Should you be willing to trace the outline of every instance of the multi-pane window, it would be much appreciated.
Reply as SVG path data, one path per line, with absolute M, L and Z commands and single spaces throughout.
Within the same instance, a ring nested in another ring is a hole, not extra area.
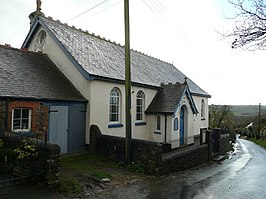
M 174 121 L 174 131 L 177 131 L 178 129 L 178 118 L 175 118 Z
M 31 109 L 21 108 L 17 108 L 12 110 L 12 130 L 15 131 L 29 131 L 31 128 Z
M 144 101 L 145 103 L 145 97 L 143 92 L 141 91 L 140 90 L 137 94 L 136 99 L 136 120 L 138 121 L 142 121 L 144 116 L 145 105 Z
M 162 117 L 158 116 L 156 118 L 156 129 L 157 131 L 161 131 L 161 118 Z
M 110 104 L 109 117 L 109 121 L 112 122 L 119 122 L 120 116 L 119 117 L 120 113 L 119 115 L 120 109 L 120 99 L 119 90 L 116 88 L 115 88 L 111 90 L 110 97 Z
M 205 103 L 203 99 L 201 101 L 201 118 L 204 119 L 205 117 Z

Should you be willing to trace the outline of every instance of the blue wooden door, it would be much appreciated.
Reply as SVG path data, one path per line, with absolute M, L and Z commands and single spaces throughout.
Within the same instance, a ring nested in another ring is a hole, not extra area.
M 180 145 L 183 145 L 184 143 L 184 129 L 185 131 L 184 126 L 184 107 L 181 107 L 180 114 Z
M 65 154 L 67 153 L 68 143 L 68 106 L 50 106 L 49 123 L 48 140 L 50 143 L 57 144 L 60 146 L 61 150 L 61 154 Z
M 81 105 L 79 106 L 70 106 L 69 109 L 69 125 L 68 130 L 69 128 L 68 137 L 68 153 L 72 153 L 81 151 L 85 150 L 85 135 L 86 115 L 86 107 L 85 105 Z

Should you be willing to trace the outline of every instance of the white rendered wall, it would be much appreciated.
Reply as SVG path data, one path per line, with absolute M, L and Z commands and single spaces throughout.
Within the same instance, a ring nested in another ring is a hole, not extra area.
M 125 137 L 125 86 L 122 84 L 100 81 L 95 80 L 91 82 L 91 109 L 90 107 L 91 117 L 90 123 L 98 126 L 103 134 L 113 135 L 123 137 Z M 147 124 L 138 126 L 135 125 L 136 121 L 136 96 L 137 92 L 141 90 L 145 95 L 145 110 L 157 92 L 157 90 L 145 88 L 138 87 L 132 86 L 131 102 L 132 106 L 131 105 L 132 128 L 132 138 L 140 139 L 149 140 L 149 135 L 147 132 Z M 110 93 L 113 88 L 118 88 L 121 93 L 120 100 L 121 104 L 120 108 L 121 108 L 121 116 L 120 123 L 124 126 L 120 127 L 110 128 L 107 126 L 112 123 L 109 122 L 109 111 Z M 142 121 L 148 123 L 146 115 Z

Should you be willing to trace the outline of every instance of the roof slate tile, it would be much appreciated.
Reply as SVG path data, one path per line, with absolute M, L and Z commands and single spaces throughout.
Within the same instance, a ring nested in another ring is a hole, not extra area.
M 159 91 L 158 92 L 153 100 L 149 106 L 146 111 L 146 113 L 152 114 L 157 113 L 162 113 L 173 114 L 186 89 L 187 89 L 187 84 L 185 83 L 175 83 L 177 84 L 172 84 L 162 85 L 162 89 Z
M 0 97 L 26 98 L 35 99 L 61 100 L 72 101 L 87 101 L 75 88 L 70 82 L 57 68 L 47 55 L 39 53 L 27 52 L 23 52 L 18 49 L 10 48 L 0 45 Z
M 49 29 L 82 67 L 88 74 L 92 75 L 120 80 L 124 80 L 125 74 L 124 57 L 124 47 L 93 35 L 78 29 L 74 28 L 53 20 L 50 18 L 40 17 L 39 20 L 46 25 Z M 173 65 L 171 64 L 135 51 L 131 49 L 131 78 L 132 82 L 159 87 L 161 83 L 168 83 L 183 82 L 186 76 Z M 202 89 L 191 80 L 187 79 L 188 84 L 191 91 L 194 94 L 204 95 L 209 97 L 209 94 Z

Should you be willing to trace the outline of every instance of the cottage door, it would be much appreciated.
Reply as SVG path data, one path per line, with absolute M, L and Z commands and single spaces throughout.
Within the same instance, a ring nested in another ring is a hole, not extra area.
M 86 116 L 86 107 L 85 105 L 81 105 L 79 106 L 70 106 L 69 109 L 69 118 L 68 145 L 68 153 L 72 153 L 82 151 L 85 149 L 85 136 Z
M 185 127 L 184 123 L 184 120 L 185 116 L 184 118 L 185 113 L 184 110 L 184 106 L 182 106 L 180 112 L 180 145 L 183 145 L 184 143 L 184 130 L 185 132 L 184 125 Z
M 61 150 L 61 154 L 65 154 L 67 153 L 68 131 L 68 106 L 50 106 L 49 117 L 49 124 L 48 141 L 51 143 L 57 144 L 60 146 Z

